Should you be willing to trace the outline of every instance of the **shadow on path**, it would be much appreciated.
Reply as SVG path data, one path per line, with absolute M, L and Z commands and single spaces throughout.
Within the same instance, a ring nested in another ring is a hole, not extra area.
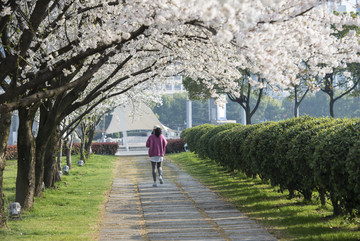
M 164 184 L 152 188 L 151 164 L 146 156 L 138 157 L 120 157 L 118 168 L 109 198 L 100 232 L 100 240 L 227 240 L 276 240 L 269 233 L 254 222 L 246 217 L 235 208 L 221 199 L 214 193 L 177 167 L 176 165 L 168 161 L 164 161 Z

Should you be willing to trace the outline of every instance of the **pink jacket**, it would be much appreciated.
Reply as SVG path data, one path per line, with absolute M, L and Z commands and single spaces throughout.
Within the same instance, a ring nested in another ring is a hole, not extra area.
M 149 157 L 158 156 L 164 156 L 165 154 L 167 142 L 165 138 L 161 133 L 159 137 L 158 138 L 155 134 L 151 134 L 153 135 L 150 135 L 146 143 L 146 147 L 150 148 L 149 149 Z

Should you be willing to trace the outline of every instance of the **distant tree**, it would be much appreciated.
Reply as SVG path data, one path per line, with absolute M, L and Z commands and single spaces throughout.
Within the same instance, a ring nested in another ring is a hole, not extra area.
M 346 95 L 350 94 L 358 85 L 360 81 L 360 66 L 357 62 L 353 64 L 348 64 L 348 69 L 336 69 L 334 68 L 332 73 L 326 74 L 320 85 L 321 91 L 325 93 L 329 96 L 329 106 L 330 116 L 334 118 L 335 116 L 334 108 L 335 102 L 342 98 Z
M 175 129 L 178 127 L 184 128 L 186 117 L 186 95 L 185 93 L 179 94 L 180 93 L 176 93 L 172 96 L 168 95 L 163 95 L 162 98 L 162 103 L 160 106 L 159 104 L 154 107 L 153 108 L 153 112 L 157 114 L 159 119 L 162 123 L 170 128 Z
M 162 104 L 155 105 L 152 109 L 162 123 L 172 129 L 177 130 L 177 128 L 184 129 L 186 126 L 186 93 L 176 93 L 172 96 L 168 95 L 162 95 Z M 208 101 L 200 101 L 196 100 L 192 102 L 192 112 L 193 124 L 194 126 L 210 122 L 209 121 L 208 110 Z
M 329 116 L 329 112 L 327 106 L 328 99 L 327 95 L 320 91 L 313 94 L 311 94 L 305 99 L 304 99 L 303 103 L 300 107 L 300 112 L 304 115 L 308 115 L 316 117 L 320 117 Z
M 305 67 L 302 72 L 302 73 L 298 75 L 298 83 L 292 83 L 286 89 L 290 94 L 288 98 L 292 100 L 293 100 L 294 105 L 293 103 L 294 108 L 293 113 L 294 113 L 294 117 L 299 117 L 299 108 L 306 95 L 310 92 L 310 87 L 308 83 L 311 77 L 307 72 L 308 72 L 308 67 L 307 63 L 303 62 L 301 66 Z
M 264 92 L 264 88 L 266 85 L 266 81 L 264 78 L 256 77 L 253 75 L 247 70 L 241 70 L 243 77 L 236 81 L 239 87 L 239 95 L 229 92 L 228 92 L 226 88 L 214 85 L 214 89 L 216 89 L 216 92 L 219 93 L 227 94 L 230 101 L 238 103 L 245 111 L 246 118 L 246 124 L 251 124 L 251 119 L 257 110 L 261 101 Z M 195 80 L 187 77 L 183 79 L 183 84 L 186 89 L 189 93 L 189 98 L 193 100 L 202 100 L 212 97 L 211 92 L 208 88 L 204 88 L 204 85 L 207 83 L 201 79 Z M 252 105 L 252 96 L 255 96 L 255 105 Z M 258 80 L 256 81 L 252 80 L 253 76 Z M 254 87 L 256 82 L 258 83 L 257 88 Z

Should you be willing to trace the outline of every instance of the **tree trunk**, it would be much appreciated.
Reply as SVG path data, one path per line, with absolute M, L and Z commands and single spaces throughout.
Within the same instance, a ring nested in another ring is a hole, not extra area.
M 334 99 L 332 95 L 330 95 L 330 104 L 329 102 L 330 110 L 330 116 L 333 118 L 335 118 L 334 111 L 334 103 L 335 103 Z
M 85 164 L 85 140 L 83 139 L 81 139 L 80 148 L 80 160 L 83 160 Z
M 35 173 L 35 196 L 36 196 L 40 197 L 42 194 L 42 187 L 44 180 L 44 163 L 45 157 L 44 153 L 46 152 L 47 145 L 44 144 L 45 141 L 41 140 L 43 138 L 40 138 L 39 133 L 36 139 L 36 154 Z
M 334 216 L 337 216 L 341 214 L 341 210 L 338 199 L 336 198 L 335 197 L 333 193 L 334 192 L 330 192 L 330 198 L 333 208 L 333 212 Z
M 70 140 L 67 140 L 66 139 L 64 147 L 65 146 L 66 157 L 66 161 L 67 167 L 68 165 L 70 170 L 72 168 L 71 161 L 71 151 L 73 143 L 73 134 L 70 139 L 69 137 Z
M 299 107 L 300 103 L 299 102 L 295 102 L 294 109 L 294 117 L 297 117 L 295 118 L 299 117 Z
M 322 206 L 324 207 L 326 204 L 326 192 L 324 188 L 319 188 L 319 191 L 318 189 L 320 197 L 321 205 Z
M 42 187 L 44 180 L 44 170 L 45 156 L 53 131 L 56 126 L 55 119 L 56 117 L 49 112 L 43 104 L 40 108 L 40 120 L 38 134 L 36 138 L 36 153 L 35 176 L 36 181 L 35 184 L 35 195 L 39 197 L 42 195 Z
M 59 146 L 58 146 L 59 148 L 57 157 L 57 161 L 58 169 L 61 170 L 61 166 L 63 153 L 63 139 L 61 138 L 59 138 Z
M 248 109 L 245 110 L 246 116 L 246 125 L 251 125 L 251 117 L 250 110 Z
M 55 187 L 55 183 L 60 179 L 58 166 L 56 161 L 57 153 L 59 149 L 58 142 L 59 144 L 59 129 L 58 127 L 53 130 L 50 140 L 48 143 L 45 155 L 44 170 L 44 179 L 45 187 L 50 188 L 51 188 Z
M 0 228 L 3 228 L 6 224 L 6 217 L 4 204 L 3 185 L 3 175 L 5 167 L 6 159 L 5 155 L 10 131 L 11 119 L 12 114 L 10 111 L 9 113 L 1 114 L 0 112 Z
M 90 154 L 92 153 L 91 146 L 95 133 L 95 127 L 93 123 L 89 128 L 87 134 L 87 138 L 85 138 L 86 142 L 85 140 L 85 152 L 86 158 L 89 158 Z
M 312 196 L 312 191 L 310 190 L 304 190 L 302 194 L 303 194 L 304 198 L 304 201 L 307 202 L 311 202 Z
M 299 107 L 300 103 L 298 101 L 298 91 L 297 86 L 294 86 L 294 117 L 298 117 L 299 115 Z
M 17 144 L 18 148 L 18 162 L 16 184 L 16 196 L 15 200 L 20 203 L 20 204 L 24 210 L 28 210 L 32 207 L 34 202 L 35 182 L 35 139 L 33 135 L 32 128 L 36 109 L 31 109 L 21 108 L 18 110 L 19 114 L 19 124 Z

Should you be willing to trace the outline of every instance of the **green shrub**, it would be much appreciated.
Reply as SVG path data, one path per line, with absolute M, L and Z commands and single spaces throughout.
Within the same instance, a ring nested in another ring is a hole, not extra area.
M 227 123 L 229 124 L 225 124 L 213 127 L 213 128 L 208 130 L 208 132 L 203 135 L 200 140 L 201 146 L 200 156 L 206 157 L 210 158 L 211 153 L 213 152 L 215 148 L 213 144 L 213 142 L 216 140 L 211 138 L 218 134 L 216 133 L 222 132 L 226 130 L 236 128 L 234 127 L 242 126 L 241 124 L 231 123 Z M 210 143 L 210 138 L 213 141 L 211 142 Z M 226 143 L 227 145 L 230 143 Z
M 189 150 L 190 150 L 196 153 L 199 153 L 199 149 L 201 149 L 201 145 L 199 141 L 202 135 L 208 132 L 206 130 L 216 127 L 215 125 L 211 124 L 204 124 L 202 125 L 201 125 L 191 128 L 187 131 L 186 132 L 184 136 L 185 138 L 185 140 L 188 145 Z
M 316 183 L 330 193 L 330 197 L 334 210 L 334 215 L 338 215 L 342 211 L 348 214 L 352 212 L 353 208 L 352 202 L 354 195 L 353 186 L 350 185 L 349 180 L 349 174 L 346 170 L 346 160 L 350 150 L 359 139 L 360 137 L 360 119 L 351 119 L 339 124 L 334 125 L 325 129 L 321 130 L 314 140 L 315 150 L 311 164 L 314 169 L 314 176 Z
M 192 128 L 188 128 L 184 130 L 183 130 L 180 135 L 180 137 L 186 144 L 186 137 L 188 133 L 189 133 Z
M 304 122 L 310 118 L 308 117 L 301 117 L 299 118 L 294 118 L 267 125 L 252 133 L 252 139 L 250 145 L 250 155 L 252 167 L 254 174 L 258 174 L 263 180 L 270 180 L 272 185 L 276 185 L 280 184 L 280 180 L 281 178 L 279 170 L 281 166 L 281 156 L 276 156 L 275 151 L 278 145 L 278 140 L 281 135 L 290 127 Z
M 282 165 L 279 168 L 280 173 L 279 182 L 283 189 L 288 189 L 290 193 L 297 191 L 303 195 L 305 200 L 310 201 L 315 186 L 312 167 L 311 169 L 309 163 L 312 153 L 305 150 L 313 134 L 322 128 L 326 128 L 327 125 L 331 124 L 331 119 L 327 118 L 310 118 L 309 120 L 297 125 L 291 127 L 284 132 L 282 136 L 279 137 L 277 148 L 275 150 L 275 155 L 281 158 Z
M 249 177 L 255 177 L 258 173 L 259 175 L 258 168 L 253 158 L 256 153 L 256 147 L 253 146 L 253 139 L 256 135 L 261 129 L 276 124 L 273 122 L 267 122 L 265 123 L 247 126 L 245 129 L 239 132 L 239 136 L 236 140 L 234 148 L 236 148 L 237 153 L 233 153 L 236 155 L 238 154 L 238 159 L 235 155 L 234 157 L 237 161 L 235 166 Z M 240 148 L 237 151 L 237 145 Z
M 238 170 L 251 177 L 259 176 L 262 180 L 269 180 L 272 185 L 280 186 L 281 190 L 288 189 L 291 197 L 296 190 L 303 195 L 305 200 L 311 200 L 313 190 L 318 189 L 322 205 L 325 205 L 325 197 L 328 192 L 334 209 L 334 214 L 339 214 L 341 210 L 352 217 L 358 214 L 360 205 L 360 119 L 354 119 L 348 120 L 342 119 L 316 118 L 306 117 L 294 118 L 279 122 L 268 122 L 249 126 L 233 125 L 216 126 L 207 124 L 189 129 L 182 133 L 182 138 L 186 138 L 189 148 L 202 156 L 210 158 L 219 164 L 231 170 Z
M 353 216 L 359 214 L 360 208 L 360 139 L 358 139 L 350 150 L 347 156 L 346 163 L 346 171 L 348 174 L 348 182 L 350 187 L 352 187 L 353 194 L 354 194 L 352 198 L 352 205 L 353 206 L 349 207 L 348 213 Z
M 238 136 L 241 131 L 247 128 L 247 126 L 240 125 L 230 129 L 226 130 L 222 132 L 221 132 L 224 136 L 224 140 L 223 138 L 224 143 L 222 143 L 221 147 L 220 147 L 218 156 L 222 156 L 224 160 L 221 162 L 227 163 L 228 168 L 232 170 L 238 169 L 236 159 L 237 155 L 233 152 L 238 149 L 236 147 L 237 143 L 235 142 L 235 138 Z M 215 149 L 218 145 L 217 143 L 213 143 Z
M 198 141 L 197 150 L 198 150 L 197 152 L 199 156 L 199 157 L 203 158 L 207 158 L 208 156 L 208 147 L 207 149 L 208 144 L 208 140 L 210 133 L 218 127 L 214 125 L 206 127 L 206 131 L 202 134 Z
M 230 144 L 228 138 L 231 133 L 233 129 L 229 129 L 227 130 L 223 130 L 219 132 L 212 137 L 211 137 L 209 142 L 209 146 L 211 149 L 210 155 L 213 160 L 225 167 L 232 170 L 234 168 L 233 167 L 229 161 L 229 155 L 228 157 L 229 152 L 229 148 Z

